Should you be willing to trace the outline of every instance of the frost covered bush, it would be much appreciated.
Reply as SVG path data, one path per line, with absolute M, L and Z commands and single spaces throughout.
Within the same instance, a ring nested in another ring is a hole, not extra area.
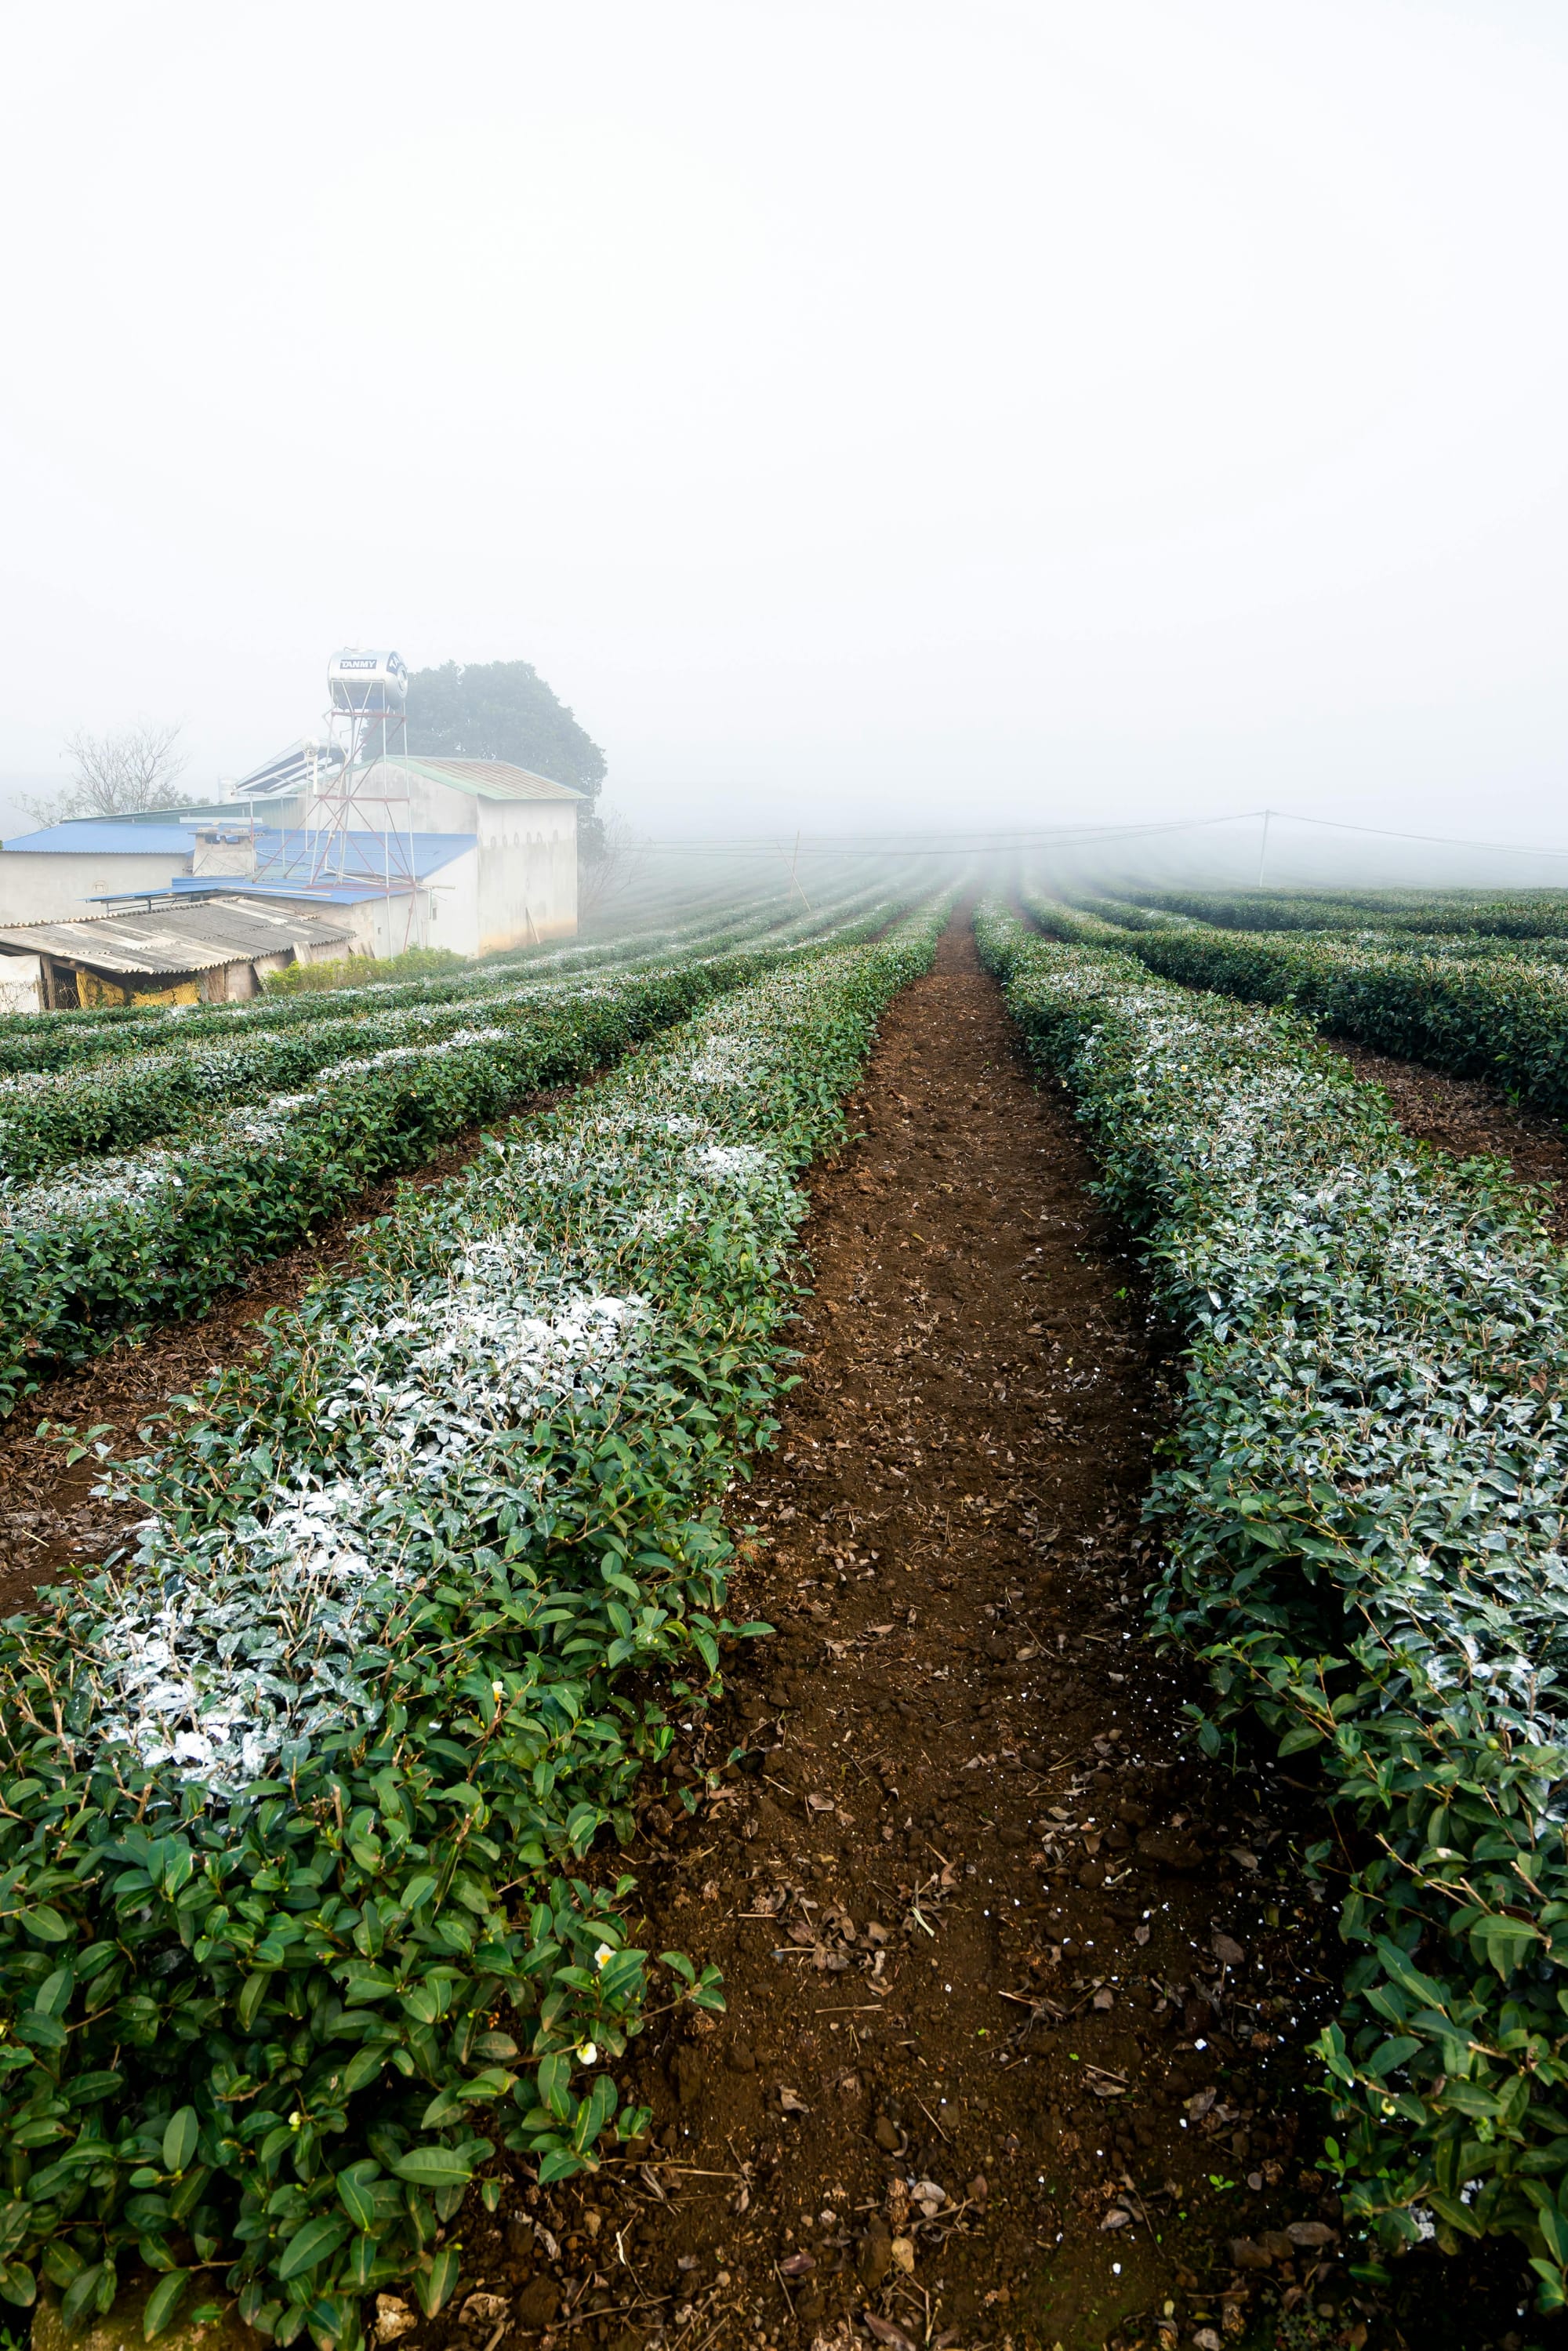
M 1512 2231 L 1529 2242 L 1549 2307 L 1568 2292 L 1568 1859 L 1565 1850 L 1568 1629 L 1568 1273 L 1532 1196 L 1494 1162 L 1456 1164 L 1406 1139 L 1378 1090 L 1359 1084 L 1296 1020 L 1172 985 L 1125 955 L 1050 944 L 993 913 L 980 935 L 1034 1057 L 1066 1078 L 1095 1141 L 1106 1198 L 1143 1232 L 1157 1294 L 1190 1343 L 1178 1450 L 1152 1497 L 1171 1549 L 1154 1602 L 1154 1624 L 1207 1660 L 1217 1698 L 1206 1743 L 1245 1705 L 1278 1737 L 1281 1753 L 1317 1756 L 1361 1860 L 1344 1892 L 1341 1928 L 1352 1949 L 1344 2019 L 1322 2043 L 1343 2123 L 1350 2205 L 1395 2241 L 1414 2240 L 1428 2209 L 1440 2237 Z
M 1367 926 L 1466 939 L 1511 938 L 1524 942 L 1568 936 L 1568 893 L 1558 888 L 1508 893 L 1466 890 L 1358 892 L 1345 895 L 1331 891 L 1138 891 L 1135 902 L 1144 907 L 1166 910 L 1225 928 L 1249 932 L 1361 930 Z
M 368 977 L 352 986 L 214 1005 L 178 1005 L 0 1016 L 0 1075 L 78 1071 L 112 1060 L 208 1045 L 229 1046 L 251 1035 L 292 1033 L 330 1021 L 371 1020 L 394 1011 L 460 1007 L 524 983 L 530 987 L 572 983 L 586 975 L 755 947 L 776 949 L 872 936 L 913 902 L 877 884 L 828 898 L 806 914 L 781 922 L 777 899 L 757 914 L 726 914 L 608 942 L 537 948 L 509 960 L 466 966 L 452 976 L 399 980 Z
M 408 2280 L 434 2313 L 455 2287 L 460 2251 L 442 2234 L 499 2138 L 556 2178 L 600 2161 L 607 2133 L 641 2130 L 615 2080 L 655 1963 L 626 1944 L 612 1890 L 572 1874 L 596 1836 L 626 1837 L 636 1778 L 669 1749 L 666 1703 L 704 1704 L 727 1645 L 725 1494 L 772 1428 L 797 1282 L 798 1171 L 833 1142 L 883 1004 L 932 957 L 936 914 L 876 946 L 797 961 L 718 1002 L 553 1113 L 508 1131 L 462 1176 L 381 1221 L 361 1268 L 273 1327 L 270 1358 L 213 1383 L 178 1441 L 129 1472 L 149 1512 L 134 1558 L 0 1634 L 0 2102 L 12 2197 L 0 2210 L 0 2292 L 26 2305 L 43 2272 L 62 2291 L 68 2321 L 109 2308 L 127 2261 L 162 2272 L 149 2321 L 166 2323 L 199 2265 L 238 2294 L 245 2316 L 277 2343 L 358 2344 L 361 2296 Z M 716 1980 L 664 1954 L 674 1996 L 717 2005 Z
M 203 1134 L 215 1109 L 250 1102 L 365 1067 L 397 1051 L 420 1051 L 476 1040 L 475 1008 L 465 1004 L 328 1021 L 277 1036 L 248 1035 L 231 1042 L 173 1046 L 120 1058 L 98 1068 L 0 1078 L 0 1177 L 14 1193 L 18 1185 L 74 1160 L 126 1150 L 147 1138 Z M 483 1002 L 483 1026 L 490 1041 L 550 1007 L 553 995 L 538 987 L 496 991 Z
M 1371 941 L 1207 929 L 1195 924 L 1174 924 L 1126 935 L 1116 942 L 1153 971 L 1192 987 L 1287 1008 L 1328 1029 L 1387 1052 L 1421 1061 L 1457 1074 L 1490 1077 L 1551 1112 L 1568 1112 L 1568 968 L 1545 956 L 1507 953 L 1497 939 L 1479 943 L 1480 953 L 1423 952 L 1417 940 L 1385 946 Z M 1051 909 L 1047 926 L 1066 935 Z
M 413 1169 L 467 1126 L 507 1113 L 537 1089 L 575 1078 L 747 977 L 799 956 L 878 934 L 899 910 L 886 896 L 839 922 L 832 908 L 811 915 L 812 934 L 737 955 L 654 958 L 625 974 L 495 990 L 451 1008 L 323 1023 L 299 1040 L 256 1039 L 200 1054 L 209 1100 L 238 1097 L 230 1107 L 193 1115 L 185 1134 L 136 1152 L 78 1159 L 31 1182 L 0 1182 L 0 1411 L 8 1410 L 47 1362 L 79 1362 L 130 1326 L 200 1311 L 217 1291 L 332 1217 L 380 1177 Z M 12 1105 L 21 1087 L 154 1095 L 163 1056 L 144 1054 L 99 1071 L 11 1081 Z M 287 1066 L 295 1070 L 296 1091 L 269 1091 Z M 8 1092 L 0 1081 L 0 1134 Z M 304 1045 L 292 1063 L 279 1047 Z
M 380 1177 L 413 1169 L 467 1126 L 505 1114 L 541 1087 L 575 1080 L 753 974 L 754 959 L 707 960 L 559 991 L 528 1004 L 506 1027 L 458 1027 L 437 1042 L 329 1061 L 308 1087 L 215 1113 L 183 1145 L 154 1145 L 136 1155 L 84 1160 L 29 1185 L 0 1185 L 0 1405 L 7 1408 L 47 1361 L 78 1362 L 134 1324 L 201 1311 L 217 1291 L 338 1213 Z

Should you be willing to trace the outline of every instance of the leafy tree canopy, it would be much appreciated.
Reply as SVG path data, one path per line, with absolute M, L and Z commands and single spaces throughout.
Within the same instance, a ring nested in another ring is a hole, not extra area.
M 412 673 L 409 682 L 407 742 L 411 754 L 482 758 L 511 762 L 584 792 L 591 804 L 606 774 L 605 756 L 529 663 L 519 660 L 465 664 L 453 662 Z

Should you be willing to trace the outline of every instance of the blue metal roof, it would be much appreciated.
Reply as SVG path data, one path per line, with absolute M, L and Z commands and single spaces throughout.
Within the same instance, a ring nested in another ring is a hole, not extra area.
M 476 846 L 476 835 L 422 832 L 395 834 L 390 842 L 378 831 L 353 831 L 327 844 L 321 832 L 301 830 L 256 829 L 256 882 L 273 883 L 292 880 L 309 881 L 320 860 L 330 860 L 319 875 L 320 882 L 372 882 L 383 889 L 388 873 L 394 883 L 411 873 L 421 881 Z
M 166 883 L 149 884 L 150 890 L 317 899 L 334 904 L 354 904 L 384 894 L 389 876 L 394 889 L 410 876 L 422 883 L 476 846 L 475 835 L 419 832 L 394 836 L 389 855 L 386 841 L 379 832 L 355 831 L 327 846 L 319 832 L 257 827 L 255 831 L 256 875 L 170 872 Z M 195 832 L 182 827 L 76 820 L 19 838 L 5 845 L 6 852 L 121 854 L 186 861 L 198 846 Z M 104 893 L 104 902 L 147 894 L 142 890 Z M 235 836 L 242 840 L 249 827 L 235 826 Z M 321 857 L 330 858 L 330 866 L 317 871 Z
M 5 852 L 92 854 L 124 853 L 150 856 L 186 857 L 193 852 L 197 838 L 192 831 L 172 825 L 138 825 L 114 820 L 73 820 L 16 838 L 5 843 Z
M 382 834 L 361 831 L 345 836 L 331 848 L 331 870 L 315 871 L 323 846 L 318 833 L 257 828 L 256 875 L 173 874 L 167 886 L 174 893 L 220 892 L 226 896 L 279 897 L 343 905 L 360 904 L 384 895 L 389 881 L 394 891 L 410 877 L 422 883 L 476 846 L 475 835 L 424 833 L 396 836 L 389 857 Z
M 359 904 L 385 895 L 384 884 L 363 882 L 257 882 L 245 876 L 201 875 L 174 875 L 166 887 L 170 894 L 220 894 L 225 898 L 250 897 L 339 905 Z M 117 899 L 132 897 L 140 902 L 145 893 L 116 893 Z

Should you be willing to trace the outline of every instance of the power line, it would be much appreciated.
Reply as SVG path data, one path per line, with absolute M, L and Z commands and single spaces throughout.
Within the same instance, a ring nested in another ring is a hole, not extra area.
M 890 853 L 938 854 L 970 846 L 977 849 L 1138 836 L 1256 820 L 1262 811 L 1250 811 L 1244 814 L 1128 823 L 1121 826 L 1092 825 L 1031 830 L 1019 827 L 945 832 L 929 831 L 800 836 L 800 847 L 821 854 L 879 851 L 892 844 L 914 844 Z M 629 854 L 650 849 L 689 854 L 752 852 L 760 856 L 778 854 L 780 841 L 774 836 L 750 836 L 716 840 L 699 836 L 666 841 L 633 841 L 626 844 Z
M 1379 837 L 1470 849 L 1481 849 L 1512 854 L 1542 856 L 1558 859 L 1568 859 L 1568 850 L 1545 848 L 1534 845 L 1471 841 L 1358 825 L 1342 820 L 1318 819 L 1298 815 L 1291 811 L 1272 810 L 1261 812 L 1282 820 L 1325 829 L 1339 830 Z
M 1435 835 L 1310 817 L 1288 810 L 1261 809 L 1200 818 L 1037 828 L 1018 827 L 945 832 L 938 831 L 800 835 L 799 854 L 832 855 L 932 856 L 956 853 L 996 853 L 1010 848 L 1076 846 L 1274 820 L 1359 835 L 1498 853 L 1568 860 L 1568 849 Z M 779 842 L 774 836 L 749 836 L 716 841 L 706 838 L 629 842 L 630 853 L 655 851 L 691 856 L 751 854 L 770 857 L 779 853 Z

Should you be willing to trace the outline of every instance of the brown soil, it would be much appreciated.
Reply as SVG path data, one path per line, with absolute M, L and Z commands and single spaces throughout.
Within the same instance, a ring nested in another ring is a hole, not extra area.
M 157 1326 L 122 1341 L 87 1366 L 44 1381 L 0 1425 L 0 1617 L 27 1606 L 38 1586 L 59 1578 L 79 1563 L 112 1558 L 142 1514 L 94 1499 L 101 1464 L 92 1454 L 68 1467 L 66 1440 L 37 1434 L 41 1425 L 86 1436 L 92 1430 L 117 1455 L 141 1449 L 139 1430 L 149 1429 L 208 1377 L 256 1350 L 263 1318 L 297 1303 L 316 1278 L 350 1264 L 366 1225 L 392 1207 L 401 1184 L 422 1189 L 453 1176 L 477 1153 L 485 1128 L 468 1129 L 411 1178 L 388 1178 L 326 1224 L 311 1239 L 256 1268 L 246 1282 L 224 1294 L 201 1319 Z
M 1061 1094 L 1036 1092 L 1020 1070 L 998 993 L 956 925 L 932 974 L 893 1006 L 852 1119 L 856 1143 L 816 1181 L 801 1383 L 747 1505 L 766 1536 L 734 1599 L 779 1632 L 737 1656 L 717 1719 L 692 1720 L 683 1764 L 643 1816 L 641 1941 L 723 1968 L 727 2014 L 660 2021 L 634 2045 L 625 2086 L 654 2110 L 651 2144 L 586 2181 L 541 2191 L 520 2166 L 495 2217 L 465 2211 L 463 2294 L 413 2345 L 597 2343 L 712 2351 L 744 2346 L 925 2346 L 1351 2345 L 1406 2339 L 1382 2298 L 1349 2281 L 1333 2184 L 1310 2164 L 1323 2121 L 1303 2044 L 1335 2004 L 1341 1958 L 1294 1857 L 1323 1822 L 1263 1763 L 1239 1780 L 1194 1760 L 1179 1737 L 1186 1683 L 1137 1637 L 1149 1557 L 1138 1520 L 1168 1395 L 1136 1266 L 1086 1191 L 1093 1170 Z M 1492 2343 L 1513 2318 L 1518 2263 L 1503 2256 L 1500 2288 L 1444 2281 L 1462 2333 L 1422 2325 L 1408 2340 Z
M 1507 1160 L 1521 1178 L 1546 1186 L 1550 1201 L 1549 1220 L 1558 1240 L 1568 1241 L 1568 1138 L 1563 1122 L 1542 1112 L 1514 1105 L 1500 1090 L 1483 1081 L 1458 1079 L 1377 1051 L 1357 1042 L 1339 1038 L 1326 1040 L 1363 1080 L 1380 1085 L 1387 1092 L 1396 1115 L 1408 1134 L 1462 1157 L 1489 1155 Z

